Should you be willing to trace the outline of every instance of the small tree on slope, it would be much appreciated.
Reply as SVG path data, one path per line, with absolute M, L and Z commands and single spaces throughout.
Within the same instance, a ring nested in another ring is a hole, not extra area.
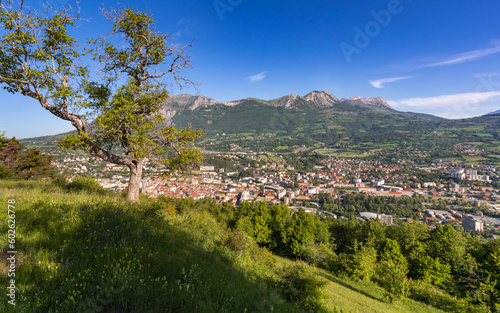
M 103 10 L 104 15 L 114 23 L 111 33 L 105 38 L 88 40 L 92 47 L 84 52 L 92 58 L 86 65 L 81 64 L 77 40 L 69 35 L 68 28 L 76 27 L 81 20 L 70 7 L 50 8 L 45 12 L 35 11 L 13 1 L 0 4 L 0 82 L 7 91 L 20 94 L 34 99 L 55 116 L 71 122 L 78 132 L 68 136 L 59 144 L 64 149 L 81 149 L 108 162 L 126 166 L 130 169 L 130 176 L 127 197 L 129 201 L 138 201 L 143 166 L 146 161 L 172 170 L 185 169 L 198 164 L 201 158 L 201 152 L 189 144 L 202 135 L 202 131 L 194 131 L 189 128 L 179 129 L 166 125 L 161 114 L 162 103 L 168 96 L 167 83 L 159 80 L 170 75 L 180 86 L 192 83 L 179 74 L 181 70 L 191 66 L 189 56 L 183 51 L 193 43 L 181 48 L 167 41 L 170 37 L 156 31 L 154 21 L 150 15 L 131 8 Z M 90 72 L 88 68 L 99 68 L 99 76 Z

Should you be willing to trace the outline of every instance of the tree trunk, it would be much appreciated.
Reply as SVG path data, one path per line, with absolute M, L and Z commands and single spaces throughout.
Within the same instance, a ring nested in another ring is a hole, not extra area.
M 130 175 L 128 189 L 126 199 L 129 201 L 135 202 L 139 202 L 140 184 L 141 184 L 142 176 L 142 163 L 139 161 L 135 161 L 135 159 L 129 167 L 130 169 Z

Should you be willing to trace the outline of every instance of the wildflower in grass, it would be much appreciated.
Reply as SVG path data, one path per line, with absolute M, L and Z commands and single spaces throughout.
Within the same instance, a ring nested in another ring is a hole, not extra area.
M 63 269 L 68 269 L 69 267 L 69 258 L 67 258 L 65 262 L 65 267 L 64 265 Z

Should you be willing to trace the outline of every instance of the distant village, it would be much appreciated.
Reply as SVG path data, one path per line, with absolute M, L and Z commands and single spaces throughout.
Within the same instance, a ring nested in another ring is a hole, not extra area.
M 425 206 L 425 199 L 459 200 L 469 203 L 478 209 L 476 214 L 465 214 L 457 207 L 449 207 L 449 211 L 424 209 L 419 220 L 429 224 L 431 228 L 441 224 L 460 222 L 463 227 L 480 233 L 488 227 L 500 230 L 500 218 L 490 217 L 478 208 L 486 208 L 494 215 L 500 214 L 500 191 L 497 184 L 499 180 L 498 167 L 494 166 L 461 164 L 448 160 L 436 159 L 427 167 L 418 167 L 419 171 L 438 174 L 439 179 L 422 182 L 410 170 L 408 174 L 401 174 L 402 170 L 414 167 L 411 160 L 399 160 L 393 164 L 385 165 L 379 161 L 351 158 L 326 158 L 322 160 L 310 170 L 305 172 L 298 172 L 281 157 L 263 158 L 254 154 L 234 153 L 219 155 L 235 160 L 233 171 L 211 165 L 206 165 L 186 175 L 169 175 L 164 177 L 165 172 L 146 166 L 141 187 L 141 193 L 154 198 L 161 196 L 177 198 L 188 198 L 201 199 L 207 197 L 219 203 L 229 202 L 236 206 L 245 201 L 263 201 L 273 204 L 284 204 L 295 210 L 302 209 L 311 214 L 322 214 L 338 218 L 335 214 L 323 210 L 314 196 L 324 193 L 330 194 L 334 199 L 340 199 L 343 193 L 360 193 L 371 196 L 398 197 L 421 197 Z M 119 191 L 127 188 L 128 178 L 126 168 L 85 157 L 64 158 L 53 163 L 61 170 L 71 173 L 92 175 L 105 189 Z M 388 225 L 392 224 L 394 218 L 390 215 L 362 212 L 355 218 L 362 220 L 374 218 Z

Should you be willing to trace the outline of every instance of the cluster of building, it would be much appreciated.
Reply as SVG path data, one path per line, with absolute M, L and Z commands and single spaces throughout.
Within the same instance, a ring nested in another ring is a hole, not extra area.
M 305 206 L 309 213 L 334 215 L 320 210 L 320 205 L 314 201 L 316 194 L 329 193 L 335 198 L 340 197 L 339 190 L 362 193 L 374 196 L 409 197 L 419 195 L 450 199 L 460 195 L 463 201 L 469 201 L 480 207 L 500 201 L 500 192 L 491 185 L 492 181 L 498 180 L 497 167 L 481 166 L 474 167 L 462 164 L 457 164 L 450 160 L 436 160 L 428 167 L 416 167 L 413 161 L 401 159 L 388 165 L 376 160 L 337 158 L 322 159 L 311 170 L 298 172 L 280 156 L 262 158 L 254 154 L 233 153 L 220 155 L 233 163 L 230 168 L 218 168 L 209 165 L 201 167 L 187 176 L 172 175 L 161 179 L 160 174 L 155 168 L 146 166 L 141 186 L 141 192 L 155 198 L 160 196 L 199 199 L 207 197 L 219 202 L 230 202 L 236 205 L 245 201 L 263 201 L 276 204 L 288 204 L 293 210 Z M 78 157 L 59 161 L 54 165 L 67 172 L 93 175 L 104 188 L 119 191 L 127 188 L 128 178 L 124 167 L 98 161 L 90 162 L 89 158 Z M 461 224 L 466 228 L 482 232 L 485 222 L 483 217 L 463 215 Z M 376 218 L 388 225 L 392 224 L 392 216 L 365 213 L 360 215 L 359 219 Z M 441 177 L 433 181 L 424 182 L 410 170 L 415 168 L 420 172 L 434 173 L 434 177 Z M 438 221 L 449 222 L 457 217 L 445 215 L 436 217 Z M 471 185 L 469 181 L 476 181 L 481 184 Z
M 473 169 L 465 169 L 461 168 L 463 169 L 451 169 L 449 170 L 449 174 L 451 178 L 455 178 L 461 180 L 472 180 L 485 181 L 489 182 L 491 178 L 487 175 L 478 175 L 478 171 Z

